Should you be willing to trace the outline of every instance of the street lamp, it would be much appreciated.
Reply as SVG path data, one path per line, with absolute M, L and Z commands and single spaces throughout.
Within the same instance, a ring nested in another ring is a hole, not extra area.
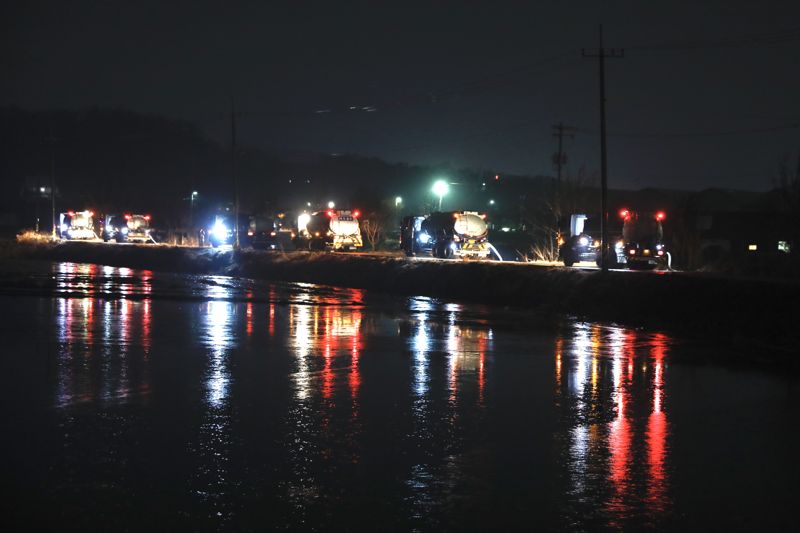
M 447 194 L 449 190 L 449 185 L 443 180 L 437 180 L 434 184 L 432 190 L 434 194 L 438 196 L 439 200 L 439 204 L 438 206 L 440 212 L 442 208 L 442 202 L 443 196 Z
M 495 200 L 491 199 L 489 201 L 489 205 L 493 205 L 495 204 Z
M 402 202 L 402 197 L 398 196 L 397 196 L 394 203 L 395 205 L 395 207 L 399 207 L 399 206 Z
M 194 202 L 198 195 L 198 191 L 193 190 L 190 195 L 190 218 L 189 223 L 190 229 L 193 225 L 193 206 Z
M 335 207 L 335 203 L 333 201 L 329 201 L 327 205 L 329 209 L 333 209 Z

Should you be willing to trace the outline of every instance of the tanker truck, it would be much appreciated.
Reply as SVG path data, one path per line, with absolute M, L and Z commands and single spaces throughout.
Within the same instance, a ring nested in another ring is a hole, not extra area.
M 332 250 L 337 251 L 351 250 L 355 251 L 363 246 L 362 238 L 358 220 L 361 214 L 358 210 L 330 210 L 300 215 L 298 219 L 298 235 L 296 239 L 296 247 L 300 249 L 304 248 L 314 251 Z
M 71 211 L 64 213 L 60 213 L 59 220 L 59 237 L 62 239 L 75 240 L 92 240 L 97 238 L 94 229 L 94 212 L 89 210 L 83 211 Z
M 450 259 L 456 257 L 470 257 L 484 259 L 488 258 L 491 252 L 488 240 L 488 230 L 485 220 L 485 215 L 472 211 L 457 211 L 453 212 L 435 212 L 425 216 L 408 216 L 403 219 L 401 226 L 401 239 L 400 246 L 407 256 L 424 255 L 429 254 L 434 257 L 445 259 Z

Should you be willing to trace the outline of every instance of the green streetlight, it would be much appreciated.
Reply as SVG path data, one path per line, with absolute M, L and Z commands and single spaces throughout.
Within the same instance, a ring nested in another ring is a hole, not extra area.
M 449 190 L 449 185 L 443 180 L 437 180 L 434 184 L 432 190 L 434 194 L 438 196 L 439 200 L 439 204 L 438 206 L 440 212 L 442 208 L 442 202 L 443 196 L 447 194 Z

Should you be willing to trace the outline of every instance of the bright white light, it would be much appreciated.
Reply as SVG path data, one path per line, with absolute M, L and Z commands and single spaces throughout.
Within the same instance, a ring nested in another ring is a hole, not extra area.
M 40 191 L 41 193 L 45 193 L 46 190 L 45 187 L 40 187 Z
M 310 207 L 311 206 L 311 202 L 307 202 L 307 206 Z
M 496 202 L 492 199 L 489 200 L 489 205 L 494 205 L 495 203 Z
M 615 245 L 615 249 L 620 250 L 624 248 L 624 242 L 620 240 L 621 241 L 617 241 Z
M 327 205 L 329 209 L 331 209 L 335 207 L 335 203 L 333 201 L 329 201 Z
M 121 230 L 121 231 L 123 234 L 127 234 L 129 231 L 130 230 L 126 227 L 123 227 Z
M 430 236 L 426 233 L 420 233 L 418 237 L 419 241 L 423 244 L 427 244 L 430 240 Z
M 579 240 L 579 244 L 582 246 L 587 246 L 589 243 L 588 238 L 584 237 L 581 237 Z
M 396 207 L 400 205 L 402 202 L 402 197 L 398 196 L 395 199 L 395 205 Z
M 304 213 L 298 216 L 298 231 L 302 231 L 301 232 L 305 230 L 307 225 L 310 220 L 310 215 L 306 213 Z
M 449 190 L 449 186 L 446 182 L 442 180 L 437 180 L 434 184 L 432 189 L 433 193 L 440 197 L 441 197 L 447 194 Z
M 222 221 L 221 219 L 216 219 L 214 226 L 211 228 L 210 233 L 215 236 L 219 239 L 225 239 L 227 236 L 228 229 Z
M 508 227 L 503 227 L 502 226 L 501 231 L 506 232 L 510 232 L 510 228 Z
M 192 197 L 196 197 L 198 195 L 198 191 L 192 191 Z

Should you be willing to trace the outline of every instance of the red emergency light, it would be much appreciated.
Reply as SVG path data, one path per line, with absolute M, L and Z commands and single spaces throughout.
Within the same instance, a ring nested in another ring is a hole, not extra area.
M 353 212 L 353 216 L 354 218 L 358 218 L 362 215 L 361 214 L 359 210 L 354 210 Z
M 660 211 L 656 213 L 655 217 L 657 221 L 661 221 L 665 220 L 666 216 L 664 212 L 662 211 Z
M 124 216 L 125 220 L 130 220 L 132 218 L 130 214 L 125 214 Z
M 151 219 L 151 216 L 149 215 L 145 215 L 144 218 L 147 222 L 148 221 Z
M 621 209 L 623 210 L 620 210 L 619 215 L 622 219 L 627 220 L 629 219 L 631 214 L 629 210 L 625 209 Z
M 326 213 L 329 218 L 332 218 L 334 215 L 334 211 L 332 210 L 328 210 Z
M 71 211 L 67 212 L 67 214 L 69 217 L 73 217 L 75 216 L 75 212 L 74 211 Z

